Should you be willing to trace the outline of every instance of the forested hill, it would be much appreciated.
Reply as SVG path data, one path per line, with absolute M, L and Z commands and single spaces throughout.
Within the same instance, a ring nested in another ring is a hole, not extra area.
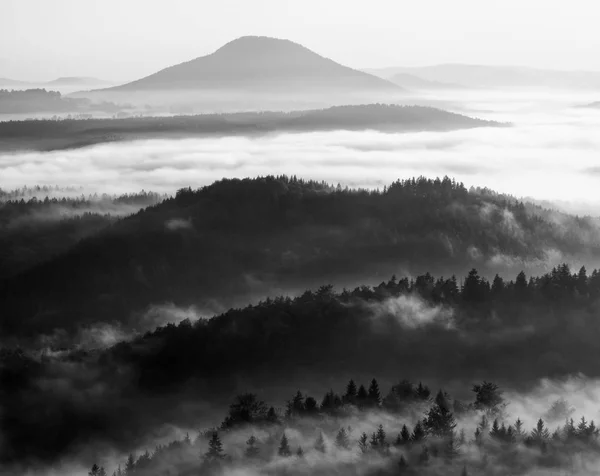
M 147 139 L 238 135 L 253 136 L 271 133 L 284 133 L 313 132 L 335 130 L 376 130 L 384 132 L 444 131 L 483 127 L 503 127 L 507 124 L 473 118 L 431 107 L 379 104 L 359 105 L 334 107 L 318 110 L 279 112 L 274 111 L 191 115 L 164 117 L 134 117 L 119 119 L 51 120 L 35 120 L 0 122 L 0 133 L 5 139 L 0 145 L 0 150 L 47 150 L 73 148 L 106 142 Z
M 548 257 L 600 256 L 599 233 L 595 220 L 553 213 L 488 193 L 471 192 L 449 178 L 430 180 L 422 178 L 395 182 L 381 191 L 354 190 L 286 177 L 266 177 L 257 179 L 223 180 L 197 190 L 183 189 L 176 196 L 111 225 L 93 237 L 83 240 L 67 253 L 0 284 L 0 311 L 4 333 L 51 331 L 59 327 L 71 328 L 90 321 L 126 320 L 153 303 L 173 302 L 179 305 L 197 304 L 202 307 L 216 303 L 225 308 L 271 293 L 276 289 L 286 292 L 328 281 L 341 285 L 380 279 L 400 269 L 418 273 L 427 269 L 447 274 L 463 272 L 476 265 L 481 270 L 546 268 Z
M 276 297 L 242 309 L 234 309 L 209 319 L 183 320 L 177 325 L 171 323 L 108 348 L 51 350 L 40 355 L 19 350 L 0 350 L 2 425 L 6 442 L 0 460 L 22 461 L 32 457 L 57 460 L 72 451 L 107 447 L 137 449 L 146 436 L 160 434 L 154 430 L 166 425 L 187 428 L 199 421 L 219 423 L 211 420 L 238 392 L 257 391 L 271 400 L 285 399 L 299 390 L 319 395 L 343 384 L 351 377 L 362 383 L 376 374 L 384 388 L 402 378 L 425 381 L 446 387 L 452 382 L 470 382 L 488 378 L 514 390 L 527 391 L 542 378 L 559 378 L 580 372 L 591 378 L 599 376 L 600 334 L 597 317 L 600 294 L 599 271 L 573 270 L 563 264 L 541 276 L 530 278 L 523 273 L 487 281 L 475 269 L 462 276 L 442 278 L 428 273 L 411 278 L 404 276 L 388 278 L 377 285 L 337 291 L 327 284 L 294 298 Z M 321 406 L 322 413 L 341 410 L 332 391 Z M 392 391 L 386 400 L 386 410 L 405 411 L 403 404 Z M 531 405 L 531 411 L 545 410 L 552 401 Z

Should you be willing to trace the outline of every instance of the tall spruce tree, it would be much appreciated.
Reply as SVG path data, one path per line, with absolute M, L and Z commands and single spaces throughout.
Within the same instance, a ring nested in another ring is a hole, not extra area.
M 360 437 L 358 441 L 358 446 L 362 453 L 367 453 L 369 449 L 368 438 L 367 434 L 363 432 Z
M 212 434 L 208 444 L 209 446 L 208 451 L 204 455 L 204 460 L 208 462 L 212 462 L 225 459 L 225 455 L 223 450 L 223 446 L 218 434 L 215 430 Z
M 368 396 L 369 406 L 378 407 L 381 403 L 381 395 L 378 383 L 374 377 L 371 382 L 368 392 Z
M 281 457 L 288 457 L 292 455 L 292 454 L 286 434 L 284 432 L 280 441 L 280 444 L 278 450 L 278 455 Z
M 343 427 L 337 432 L 335 443 L 338 448 L 342 449 L 347 450 L 350 448 L 350 444 L 348 436 L 346 431 Z

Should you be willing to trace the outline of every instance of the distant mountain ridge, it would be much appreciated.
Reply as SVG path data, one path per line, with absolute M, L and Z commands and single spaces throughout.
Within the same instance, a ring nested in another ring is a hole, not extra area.
M 178 89 L 264 89 L 274 88 L 331 89 L 342 88 L 346 89 L 396 92 L 403 91 L 400 87 L 380 78 L 342 65 L 324 57 L 292 41 L 261 36 L 245 36 L 229 42 L 211 54 L 169 67 L 144 78 L 119 86 L 111 88 L 105 91 L 173 90 Z
M 489 88 L 516 88 L 520 87 L 533 88 L 565 88 L 600 89 L 600 71 L 568 71 L 550 70 L 512 66 L 495 66 L 464 64 L 440 64 L 423 67 L 395 67 L 372 69 L 365 69 L 364 71 L 386 79 L 398 74 L 409 74 L 427 81 L 434 81 L 446 83 L 452 83 L 466 87 Z

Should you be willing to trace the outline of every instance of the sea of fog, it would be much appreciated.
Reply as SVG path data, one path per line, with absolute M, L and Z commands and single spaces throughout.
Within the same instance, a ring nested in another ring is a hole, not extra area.
M 573 212 L 600 215 L 600 133 L 600 110 L 578 107 L 593 102 L 599 98 L 568 92 L 510 92 L 469 91 L 421 96 L 415 102 L 423 101 L 447 109 L 479 118 L 510 122 L 511 128 L 481 128 L 449 132 L 383 133 L 373 131 L 353 132 L 343 131 L 276 135 L 255 138 L 237 137 L 203 138 L 171 140 L 149 140 L 98 145 L 74 150 L 46 152 L 23 152 L 0 155 L 0 188 L 7 189 L 28 185 L 84 186 L 85 191 L 115 193 L 134 192 L 142 189 L 170 193 L 181 187 L 198 187 L 225 177 L 251 177 L 270 174 L 285 174 L 353 186 L 372 188 L 382 187 L 395 179 L 422 175 L 432 177 L 448 175 L 470 186 L 484 186 L 517 196 L 552 201 L 562 208 Z

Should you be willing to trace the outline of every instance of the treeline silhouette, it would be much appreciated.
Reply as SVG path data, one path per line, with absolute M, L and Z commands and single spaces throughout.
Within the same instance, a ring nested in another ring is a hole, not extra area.
M 0 123 L 0 135 L 6 138 L 5 149 L 35 148 L 41 150 L 72 148 L 110 141 L 119 141 L 137 139 L 154 139 L 162 137 L 188 137 L 212 135 L 252 135 L 279 132 L 301 132 L 339 130 L 361 130 L 370 129 L 393 132 L 429 130 L 452 130 L 477 127 L 499 127 L 505 125 L 497 122 L 477 119 L 429 107 L 376 104 L 336 107 L 320 110 L 281 112 L 255 112 L 185 115 L 166 117 L 134 117 L 118 119 L 47 120 L 9 121 Z
M 32 187 L 9 191 L 0 191 L 0 280 L 6 279 L 67 251 L 82 239 L 94 235 L 114 222 L 119 218 L 164 200 L 167 196 L 145 191 L 135 194 L 127 194 L 118 196 L 103 194 L 71 196 L 77 189 L 62 189 L 50 187 Z M 59 196 L 65 193 L 70 196 Z
M 595 466 L 600 456 L 599 431 L 594 422 L 583 417 L 577 422 L 567 416 L 559 424 L 552 427 L 540 417 L 530 429 L 518 416 L 510 417 L 506 411 L 507 403 L 499 386 L 487 381 L 471 386 L 475 398 L 470 402 L 462 402 L 441 389 L 434 396 L 427 386 L 403 380 L 395 384 L 384 397 L 375 378 L 367 388 L 351 379 L 342 395 L 330 390 L 319 400 L 299 391 L 285 404 L 285 412 L 278 411 L 251 393 L 239 394 L 229 408 L 227 416 L 219 427 L 200 431 L 194 441 L 189 435 L 136 456 L 132 453 L 112 471 L 114 476 L 168 474 L 217 474 L 240 471 L 250 474 L 316 474 L 396 475 L 467 474 L 528 474 L 532 471 L 583 471 L 587 464 Z M 89 476 L 108 475 L 104 467 L 93 464 Z
M 289 388 L 291 376 L 303 377 L 316 389 L 349 374 L 368 375 L 375 364 L 381 376 L 391 380 L 402 374 L 413 380 L 454 381 L 486 377 L 516 389 L 526 389 L 544 377 L 559 378 L 579 372 L 592 378 L 599 376 L 596 363 L 600 357 L 597 313 L 600 291 L 600 272 L 581 269 L 573 273 L 567 265 L 562 265 L 541 276 L 529 278 L 522 273 L 507 281 L 498 276 L 490 282 L 473 270 L 465 278 L 424 276 L 392 278 L 375 287 L 365 286 L 335 292 L 329 284 L 294 298 L 280 297 L 193 322 L 186 318 L 178 324 L 168 324 L 105 349 L 52 349 L 41 356 L 18 349 L 2 351 L 2 426 L 5 433 L 5 449 L 15 460 L 35 454 L 40 459 L 58 457 L 88 439 L 100 438 L 125 447 L 124 437 L 137 441 L 159 418 L 167 419 L 174 425 L 185 425 L 193 415 L 193 402 L 217 408 L 244 383 L 258 389 Z M 331 393 L 324 406 L 337 407 L 340 399 Z M 385 404 L 387 409 L 403 404 L 388 398 Z M 318 408 L 311 400 L 307 407 L 309 412 Z M 47 391 L 55 388 L 69 391 Z
M 287 291 L 305 288 L 317 282 L 333 282 L 346 285 L 390 275 L 400 268 L 417 274 L 427 269 L 436 273 L 463 272 L 475 266 L 485 275 L 498 270 L 539 269 L 546 266 L 549 251 L 566 258 L 584 256 L 591 260 L 600 254 L 600 237 L 597 220 L 556 213 L 502 197 L 482 195 L 449 178 L 431 180 L 422 178 L 397 181 L 379 191 L 352 189 L 290 177 L 223 180 L 197 190 L 181 189 L 175 196 L 123 220 L 85 240 L 62 255 L 0 285 L 0 311 L 5 317 L 0 325 L 5 333 L 52 331 L 94 321 L 123 320 L 152 303 L 169 302 L 203 306 L 216 300 L 227 308 L 270 293 L 274 286 Z M 32 316 L 52 312 L 49 319 L 39 318 L 32 324 Z M 169 224 L 184 223 L 180 228 Z

